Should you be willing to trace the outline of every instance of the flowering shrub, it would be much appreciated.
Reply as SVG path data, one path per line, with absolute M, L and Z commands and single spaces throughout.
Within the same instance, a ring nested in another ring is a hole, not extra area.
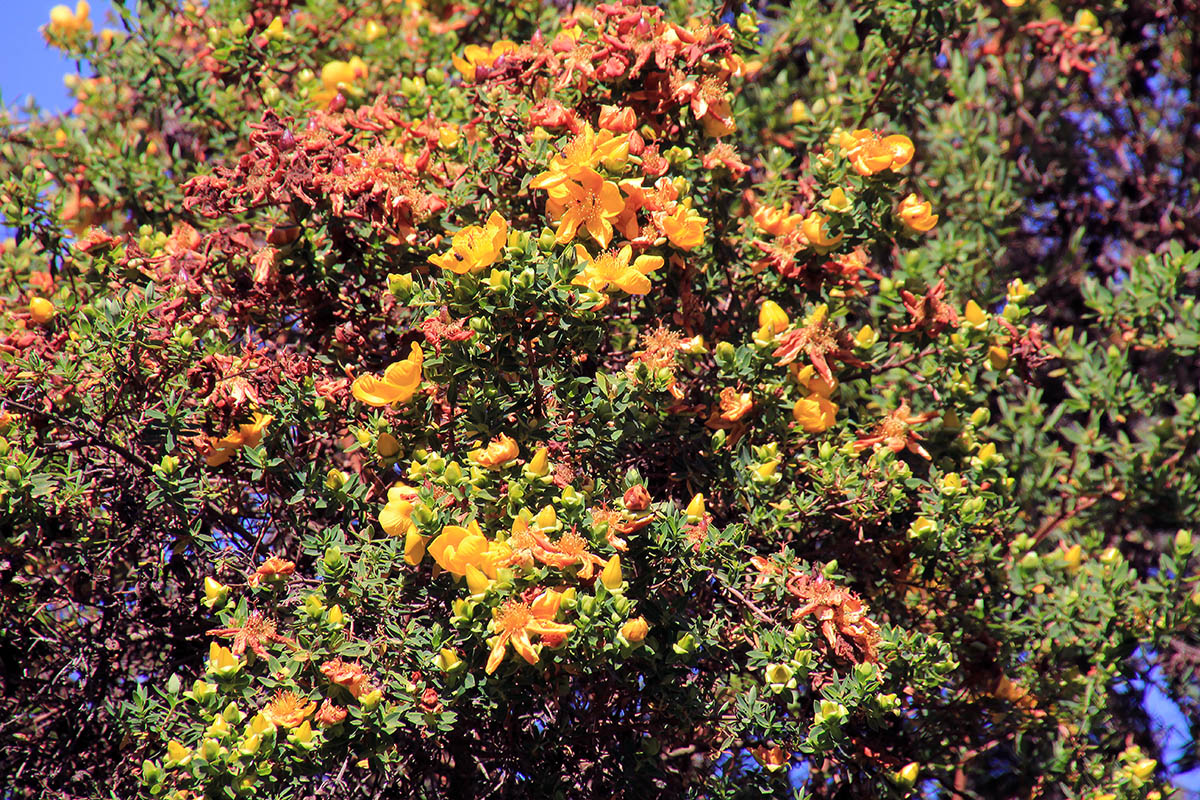
M 470 796 L 1165 797 L 1169 756 L 1131 690 L 1152 680 L 1196 723 L 1199 597 L 1191 554 L 1200 501 L 1197 274 L 1195 242 L 1122 240 L 1121 273 L 1065 235 L 1054 258 L 1020 258 L 1047 198 L 1042 177 L 1026 175 L 1006 104 L 1030 118 L 1086 87 L 1095 64 L 1120 65 L 1141 17 L 1055 19 L 1020 4 L 643 5 L 635 0 L 567 8 L 534 4 L 218 0 L 174 8 L 148 3 L 98 32 L 86 3 L 54 10 L 43 34 L 95 73 L 68 77 L 77 105 L 61 118 L 6 116 L 0 209 L 14 234 L 0 250 L 5 611 L 3 756 L 11 793 L 169 797 Z

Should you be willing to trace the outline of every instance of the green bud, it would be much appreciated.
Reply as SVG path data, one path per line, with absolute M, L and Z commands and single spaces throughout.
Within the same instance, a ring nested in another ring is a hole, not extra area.
M 231 702 L 222 710 L 222 716 L 226 721 L 232 725 L 236 725 L 241 723 L 244 717 L 242 713 L 235 703 Z
M 165 772 L 161 766 L 155 761 L 147 759 L 143 762 L 142 769 L 142 776 L 144 783 L 150 786 L 155 786 L 162 783 L 165 779 Z
M 751 35 L 758 33 L 758 23 L 756 17 L 750 13 L 742 13 L 737 16 L 736 23 L 737 29 L 744 34 Z
M 1187 557 L 1192 552 L 1193 546 L 1192 531 L 1185 529 L 1181 529 L 1176 532 L 1174 539 L 1175 550 L 1180 556 Z
M 346 474 L 335 468 L 331 468 L 328 472 L 325 481 L 325 486 L 332 491 L 337 491 L 341 489 L 347 481 Z
M 18 466 L 9 464 L 5 469 L 4 475 L 7 481 L 14 483 L 16 483 L 20 481 L 22 477 L 22 471 Z
M 394 273 L 390 273 L 387 278 L 388 284 L 388 291 L 394 296 L 399 299 L 407 299 L 412 295 L 413 287 L 413 279 L 411 274 L 406 273 L 400 274 Z
M 697 644 L 692 634 L 688 633 L 683 635 L 672 647 L 673 651 L 678 655 L 685 657 L 689 657 L 695 653 L 697 648 Z
M 457 486 L 464 481 L 464 475 L 461 467 L 457 461 L 451 461 L 445 468 L 442 477 L 445 483 L 452 487 Z
M 446 81 L 446 74 L 442 69 L 435 67 L 428 69 L 425 74 L 425 79 L 428 85 L 433 86 L 440 86 Z

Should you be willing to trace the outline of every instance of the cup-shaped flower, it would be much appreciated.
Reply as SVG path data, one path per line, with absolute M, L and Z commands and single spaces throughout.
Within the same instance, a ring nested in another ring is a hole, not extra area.
M 938 215 L 932 213 L 932 204 L 928 201 L 923 201 L 915 194 L 909 194 L 900 203 L 897 215 L 902 222 L 913 231 L 922 232 L 927 232 L 935 226 L 938 220 Z
M 411 346 L 410 355 L 404 360 L 391 364 L 385 371 L 382 378 L 371 375 L 359 376 L 352 385 L 352 392 L 355 398 L 368 405 L 380 407 L 399 402 L 406 402 L 412 398 L 422 381 L 423 354 L 419 345 L 414 341 Z
M 837 405 L 825 396 L 814 393 L 808 397 L 799 399 L 793 407 L 793 417 L 807 433 L 820 433 L 832 426 L 836 420 Z
M 839 233 L 835 236 L 828 235 L 828 227 L 829 217 L 813 211 L 802 221 L 801 230 L 808 241 L 810 247 L 818 253 L 823 254 L 835 248 L 844 239 L 844 234 Z
M 483 467 L 491 469 L 502 467 L 518 457 L 519 453 L 519 448 L 515 440 L 505 434 L 501 434 L 490 442 L 486 449 L 481 448 L 471 451 L 470 456 L 471 460 Z

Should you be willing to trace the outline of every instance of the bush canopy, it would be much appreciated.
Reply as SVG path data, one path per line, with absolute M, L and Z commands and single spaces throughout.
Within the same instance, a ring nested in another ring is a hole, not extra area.
M 82 1 L 52 10 L 43 36 L 81 66 L 66 79 L 75 107 L 56 117 L 29 107 L 0 111 L 0 376 L 0 797 L 307 798 L 1168 798 L 1174 777 L 1198 764 L 1200 599 L 1192 541 L 1200 514 L 1200 13 L 1193 1 L 829 0 L 567 4 L 514 0 L 223 0 L 121 4 L 105 24 Z M 1182 721 L 1184 745 L 1165 737 L 1144 697 L 1149 690 Z

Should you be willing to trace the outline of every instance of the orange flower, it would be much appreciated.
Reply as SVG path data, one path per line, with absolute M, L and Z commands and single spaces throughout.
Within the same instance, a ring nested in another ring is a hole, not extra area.
M 494 210 L 489 217 L 486 226 L 471 225 L 463 228 L 452 236 L 452 248 L 449 252 L 439 255 L 431 255 L 428 260 L 435 265 L 457 274 L 476 273 L 496 263 L 508 238 L 508 223 Z
M 602 129 L 618 133 L 627 133 L 635 130 L 637 119 L 634 110 L 630 107 L 620 107 L 612 105 L 603 105 L 600 110 L 598 125 Z
M 830 219 L 828 215 L 824 215 L 814 211 L 804 218 L 801 224 L 801 229 L 809 244 L 817 253 L 822 254 L 829 252 L 843 240 L 844 234 L 840 233 L 835 236 L 829 236 L 826 230 Z
M 756 208 L 753 214 L 753 220 L 761 232 L 776 236 L 788 234 L 795 230 L 803 220 L 803 216 L 799 214 L 788 214 L 787 208 L 777 208 L 763 205 Z
M 219 466 L 229 461 L 238 451 L 242 446 L 256 446 L 261 442 L 264 428 L 273 420 L 273 416 L 255 412 L 252 423 L 239 425 L 237 430 L 228 434 L 219 440 L 214 437 L 210 437 L 211 450 L 206 456 L 206 463 L 210 466 Z
M 233 636 L 231 652 L 234 657 L 241 656 L 247 648 L 265 660 L 269 655 L 265 645 L 269 643 L 283 644 L 293 650 L 297 649 L 296 643 L 289 638 L 278 634 L 275 622 L 265 617 L 259 611 L 252 611 L 243 624 L 207 631 L 210 636 Z
M 909 163 L 914 155 L 915 149 L 910 138 L 900 134 L 881 137 L 877 132 L 861 129 L 848 134 L 844 133 L 841 140 L 841 146 L 851 165 L 859 175 L 868 176 L 887 170 L 897 170 Z
M 326 699 L 319 708 L 314 718 L 318 725 L 325 727 L 336 725 L 343 721 L 347 715 L 347 710 L 337 705 Z
M 788 753 L 780 747 L 776 746 L 769 748 L 763 745 L 751 749 L 752 754 L 758 763 L 765 767 L 770 771 L 775 771 L 785 766 L 789 759 Z
M 373 690 L 367 676 L 363 671 L 360 665 L 344 662 L 339 657 L 321 664 L 320 671 L 333 683 L 346 688 L 353 697 L 357 698 Z
M 519 517 L 513 523 L 512 534 L 508 541 L 511 551 L 505 562 L 509 564 L 518 564 L 531 569 L 535 561 L 560 569 L 578 565 L 577 577 L 584 581 L 592 579 L 595 568 L 604 564 L 603 559 L 588 551 L 588 541 L 573 528 L 565 533 L 557 542 L 551 542 L 544 532 L 537 527 L 530 527 L 525 518 Z
M 582 226 L 601 247 L 607 247 L 613 236 L 613 220 L 619 216 L 624 207 L 620 190 L 616 184 L 606 180 L 593 169 L 581 168 L 573 173 L 572 178 L 564 178 L 548 188 L 547 213 L 559 223 L 556 233 L 556 243 L 563 244 L 572 241 Z
M 381 407 L 397 402 L 407 402 L 414 395 L 422 380 L 423 354 L 419 345 L 413 341 L 409 357 L 402 361 L 391 364 L 387 369 L 381 379 L 373 375 L 359 376 L 352 385 L 352 392 L 355 398 L 364 403 L 376 407 Z
M 920 443 L 922 436 L 911 430 L 912 426 L 927 422 L 937 416 L 934 411 L 914 416 L 906 399 L 897 409 L 891 412 L 878 424 L 870 435 L 858 439 L 853 445 L 857 452 L 878 445 L 884 445 L 896 454 L 906 449 L 928 460 L 931 456 Z
M 680 205 L 671 214 L 662 216 L 659 222 L 659 227 L 674 246 L 688 252 L 704 243 L 704 232 L 707 220 L 690 208 Z
M 89 17 L 90 6 L 87 0 L 79 0 L 73 13 L 67 5 L 55 5 L 50 12 L 50 22 L 48 26 L 49 31 L 61 36 L 66 36 L 78 33 L 90 33 L 92 29 L 92 23 Z
M 471 44 L 464 49 L 463 57 L 452 55 L 451 60 L 467 82 L 474 82 L 478 66 L 490 67 L 502 56 L 506 53 L 513 52 L 518 49 L 518 44 L 508 40 L 500 40 L 487 47 Z
M 315 703 L 299 696 L 291 691 L 279 691 L 268 705 L 263 710 L 263 716 L 274 725 L 285 728 L 292 728 L 300 725 L 317 708 Z
M 614 286 L 627 293 L 641 295 L 649 292 L 652 284 L 645 276 L 663 266 L 663 260 L 660 256 L 640 255 L 631 264 L 632 246 L 626 245 L 616 252 L 608 250 L 593 259 L 584 247 L 576 245 L 576 257 L 584 266 L 583 271 L 572 280 L 573 284 L 586 286 L 596 291 L 603 292 Z
M 897 215 L 904 224 L 911 229 L 918 232 L 927 232 L 933 228 L 939 219 L 938 215 L 932 214 L 932 206 L 930 202 L 921 200 L 916 194 L 909 194 L 900 203 Z
M 555 622 L 561 600 L 561 593 L 547 588 L 531 604 L 511 600 L 495 610 L 491 628 L 496 634 L 491 641 L 491 652 L 485 668 L 489 675 L 498 668 L 507 652 L 507 648 L 510 643 L 518 654 L 529 664 L 537 664 L 539 656 L 529 636 L 537 635 L 547 642 L 561 641 L 574 630 L 574 626 Z
M 493 468 L 502 467 L 519 456 L 519 448 L 515 440 L 504 434 L 502 434 L 492 440 L 486 449 L 476 449 L 470 453 L 470 458 L 478 464 L 486 468 Z
M 739 393 L 732 387 L 727 387 L 720 393 L 720 419 L 730 422 L 736 422 L 743 418 L 753 407 L 752 395 L 748 392 Z
M 295 563 L 274 555 L 268 558 L 259 566 L 249 582 L 252 586 L 257 585 L 264 579 L 270 581 L 291 576 L 295 569 Z

